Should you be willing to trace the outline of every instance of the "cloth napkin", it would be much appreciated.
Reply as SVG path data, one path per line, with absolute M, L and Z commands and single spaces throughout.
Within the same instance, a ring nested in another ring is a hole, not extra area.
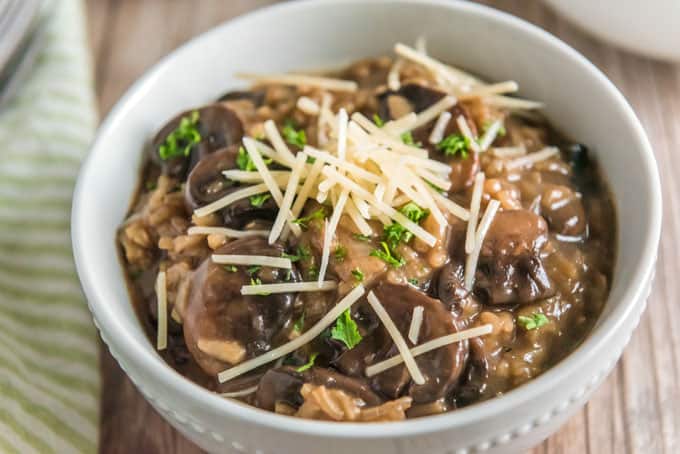
M 53 452 L 57 453 L 92 452 L 97 450 L 100 382 L 96 333 L 76 276 L 71 249 L 69 228 L 71 197 L 81 159 L 85 154 L 93 137 L 97 120 L 94 99 L 91 67 L 84 27 L 83 6 L 80 0 L 54 0 L 46 10 L 45 22 L 41 26 L 42 48 L 33 68 L 15 98 L 0 111 L 0 452 Z

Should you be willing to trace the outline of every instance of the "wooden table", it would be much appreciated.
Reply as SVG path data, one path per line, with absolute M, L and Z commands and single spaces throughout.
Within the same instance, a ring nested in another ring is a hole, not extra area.
M 587 405 L 556 434 L 534 449 L 533 453 L 680 453 L 680 329 L 674 329 L 672 317 L 678 307 L 680 255 L 676 250 L 680 237 L 680 187 L 674 176 L 680 169 L 680 87 L 680 67 L 631 55 L 595 40 L 562 20 L 536 0 L 499 0 L 484 2 L 528 20 L 548 30 L 577 49 L 606 73 L 632 104 L 649 135 L 660 167 L 665 205 L 664 226 L 656 280 L 647 311 L 617 367 Z M 88 16 L 100 112 L 104 116 L 128 86 L 150 66 L 187 39 L 233 17 L 272 2 L 265 0 L 88 0 Z M 103 387 L 101 445 L 103 452 L 192 453 L 200 451 L 162 420 L 146 402 L 119 368 L 106 349 L 102 348 Z

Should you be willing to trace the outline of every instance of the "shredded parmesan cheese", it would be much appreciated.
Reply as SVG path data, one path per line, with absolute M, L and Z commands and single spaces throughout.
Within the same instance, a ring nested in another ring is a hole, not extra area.
M 243 183 L 259 183 L 263 182 L 262 176 L 257 172 L 232 169 L 221 172 L 227 179 Z M 289 171 L 270 171 L 270 173 L 280 188 L 285 187 L 291 174 Z
M 423 320 L 424 306 L 416 306 L 413 310 L 411 322 L 409 329 L 408 336 L 409 340 L 415 345 L 417 345 L 420 331 L 422 324 Z
M 436 338 L 415 347 L 410 350 L 412 357 L 416 357 L 447 345 L 464 340 L 489 334 L 493 331 L 493 327 L 490 323 L 482 326 L 472 328 Z M 400 364 L 404 362 L 402 355 L 397 355 L 385 360 L 371 365 L 366 368 L 365 373 L 367 377 L 371 377 Z
M 338 133 L 337 144 L 337 153 L 338 157 L 341 161 L 345 160 L 346 149 L 347 145 L 347 136 L 348 116 L 347 111 L 343 108 L 341 108 L 338 114 L 338 124 L 337 129 Z
M 286 219 L 292 218 L 290 209 L 294 198 L 298 188 L 298 184 L 302 170 L 308 156 L 303 152 L 299 152 L 295 158 L 295 162 L 286 189 L 280 208 L 273 225 L 268 240 L 269 244 L 273 244 L 277 240 L 283 229 Z
M 157 337 L 157 350 L 165 350 L 167 347 L 167 300 L 166 277 L 165 271 L 160 271 L 157 276 L 155 285 L 155 289 L 157 297 L 157 312 L 158 316 Z
M 505 165 L 507 169 L 514 169 L 535 164 L 536 163 L 550 158 L 559 153 L 559 149 L 556 147 L 546 147 L 536 152 L 508 161 Z
M 503 107 L 511 109 L 523 109 L 528 110 L 539 109 L 544 107 L 543 103 L 511 97 L 495 95 L 489 96 L 485 99 L 485 103 L 499 107 Z
M 387 78 L 387 83 L 390 90 L 394 91 L 398 91 L 400 88 L 400 73 L 404 63 L 403 59 L 396 59 L 389 71 Z
M 464 281 L 465 287 L 468 291 L 472 291 L 474 281 L 474 277 L 476 270 L 479 257 L 485 236 L 494 218 L 497 211 L 500 206 L 500 202 L 496 200 L 490 200 L 480 222 L 479 227 L 476 233 L 474 241 L 474 248 L 467 256 Z
M 284 356 L 307 344 L 319 335 L 337 319 L 343 312 L 349 308 L 365 294 L 365 288 L 361 284 L 356 287 L 337 303 L 325 316 L 309 329 L 291 341 L 257 357 L 251 359 L 219 373 L 218 378 L 219 382 L 223 383 Z M 313 282 L 311 286 L 312 291 L 317 291 L 316 282 Z
M 475 176 L 475 177 L 471 199 L 470 212 L 470 218 L 467 225 L 465 248 L 466 254 L 470 254 L 474 248 L 474 243 L 477 224 L 480 210 L 481 200 L 483 193 L 483 187 L 485 179 L 485 174 L 480 171 Z
M 309 115 L 318 115 L 320 111 L 320 106 L 315 101 L 310 98 L 305 96 L 301 96 L 298 100 L 296 105 L 300 110 Z
M 428 189 L 438 204 L 455 216 L 464 221 L 468 221 L 470 217 L 470 212 L 446 197 L 439 193 L 434 189 L 428 186 L 427 190 Z
M 219 264 L 241 265 L 256 266 L 263 266 L 277 268 L 292 269 L 292 264 L 289 258 L 265 256 L 253 255 L 242 255 L 220 254 L 212 254 L 212 262 Z
M 198 217 L 203 217 L 219 210 L 237 201 L 255 195 L 267 192 L 268 190 L 268 185 L 264 183 L 256 185 L 250 186 L 230 193 L 219 199 L 209 204 L 194 210 L 194 214 Z
M 486 151 L 496 138 L 498 133 L 503 125 L 502 120 L 497 120 L 490 125 L 484 134 L 480 139 L 479 146 L 482 151 Z
M 469 141 L 470 147 L 474 152 L 478 153 L 481 151 L 479 146 L 477 142 L 477 138 L 473 135 L 463 115 L 459 115 L 456 121 L 459 128 L 461 132 Z
M 273 120 L 270 119 L 264 122 L 264 130 L 267 137 L 277 153 L 281 156 L 283 160 L 289 163 L 289 167 L 295 161 L 295 157 L 286 144 L 280 134 Z
M 258 387 L 258 385 L 254 385 L 256 386 L 249 387 L 242 390 L 232 392 L 224 393 L 220 393 L 220 397 L 231 398 L 240 397 L 252 394 L 257 391 Z
M 368 293 L 367 300 L 373 309 L 387 331 L 390 335 L 402 358 L 411 377 L 416 384 L 421 385 L 425 383 L 425 380 L 412 355 L 403 337 L 376 295 L 372 291 Z
M 330 248 L 341 216 L 348 198 L 349 193 L 346 188 L 341 194 L 334 208 L 330 221 L 326 222 L 324 232 L 324 243 L 322 251 L 322 256 L 318 279 L 318 286 L 321 287 L 327 270 L 330 254 Z
M 334 281 L 323 281 L 320 287 L 317 282 L 306 282 L 284 283 L 249 285 L 245 285 L 241 287 L 241 295 L 253 295 L 275 293 L 302 292 L 325 291 L 334 290 L 338 284 Z
M 437 102 L 421 112 L 417 114 L 417 118 L 414 125 L 413 124 L 412 129 L 415 129 L 428 123 L 436 118 L 443 112 L 446 111 L 458 103 L 456 97 L 450 96 L 446 96 Z
M 527 150 L 523 145 L 515 147 L 496 147 L 492 148 L 492 154 L 497 157 L 502 158 L 510 158 L 522 156 L 527 154 Z
M 459 99 L 466 100 L 478 97 L 484 97 L 492 95 L 496 95 L 515 92 L 519 89 L 518 84 L 514 81 L 507 81 L 499 83 L 477 87 L 463 94 L 459 94 Z
M 445 111 L 440 114 L 433 128 L 428 141 L 432 144 L 437 144 L 442 141 L 444 137 L 444 133 L 452 116 L 451 112 Z
M 249 73 L 236 73 L 237 78 L 252 80 L 256 83 L 263 84 L 276 84 L 312 87 L 333 91 L 344 92 L 356 92 L 358 87 L 357 83 L 353 81 L 323 77 L 294 74 L 282 74 L 260 75 Z
M 247 230 L 241 231 L 223 227 L 196 226 L 188 227 L 187 234 L 190 235 L 222 235 L 231 238 L 240 238 L 258 236 L 266 237 L 270 234 L 268 230 Z

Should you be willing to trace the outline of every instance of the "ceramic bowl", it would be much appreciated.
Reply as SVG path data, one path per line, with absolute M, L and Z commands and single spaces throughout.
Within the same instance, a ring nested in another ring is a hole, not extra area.
M 680 3 L 676 0 L 593 0 L 544 0 L 556 11 L 577 27 L 585 30 L 595 36 L 625 49 L 647 57 L 680 62 Z
M 616 363 L 643 311 L 653 273 L 661 222 L 660 184 L 654 157 L 644 132 L 629 105 L 609 80 L 581 55 L 551 35 L 515 17 L 472 3 L 445 0 L 380 0 L 369 2 L 354 0 L 315 0 L 280 4 L 238 18 L 197 37 L 166 57 L 131 87 L 108 115 L 81 171 L 75 191 L 72 220 L 72 239 L 79 275 L 97 326 L 108 348 L 150 403 L 179 431 L 208 451 L 258 454 L 411 453 L 427 454 L 519 451 L 540 442 L 580 408 Z M 124 218 L 137 183 L 143 149 L 156 130 L 177 112 L 211 101 L 224 92 L 244 85 L 230 75 L 239 71 L 263 73 L 336 67 L 360 58 L 390 53 L 395 41 L 412 42 L 420 35 L 427 36 L 429 53 L 495 81 L 518 80 L 522 96 L 546 102 L 546 114 L 561 131 L 591 147 L 604 170 L 613 190 L 619 218 L 618 253 L 612 290 L 599 322 L 585 342 L 563 361 L 534 380 L 500 397 L 446 414 L 393 423 L 371 424 L 332 423 L 295 419 L 252 408 L 217 396 L 183 378 L 163 362 L 142 330 L 131 305 L 114 243 L 116 230 Z

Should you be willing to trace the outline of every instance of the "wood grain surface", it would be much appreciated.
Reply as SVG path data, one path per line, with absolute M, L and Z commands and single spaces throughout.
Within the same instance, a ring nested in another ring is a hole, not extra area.
M 607 74 L 631 103 L 649 135 L 659 164 L 663 186 L 664 222 L 656 279 L 647 311 L 619 363 L 588 404 L 554 435 L 534 449 L 531 453 L 680 453 L 680 329 L 675 329 L 672 315 L 679 309 L 680 255 L 677 251 L 680 234 L 680 206 L 677 176 L 680 168 L 680 66 L 646 59 L 618 50 L 587 35 L 562 20 L 537 0 L 488 0 L 482 2 L 521 17 L 551 32 L 578 50 Z M 228 19 L 273 2 L 262 0 L 88 0 L 88 17 L 100 112 L 103 117 L 128 86 L 148 68 L 184 41 Z M 101 432 L 101 451 L 107 453 L 195 453 L 201 451 L 170 427 L 145 401 L 106 350 L 102 347 L 103 390 Z

